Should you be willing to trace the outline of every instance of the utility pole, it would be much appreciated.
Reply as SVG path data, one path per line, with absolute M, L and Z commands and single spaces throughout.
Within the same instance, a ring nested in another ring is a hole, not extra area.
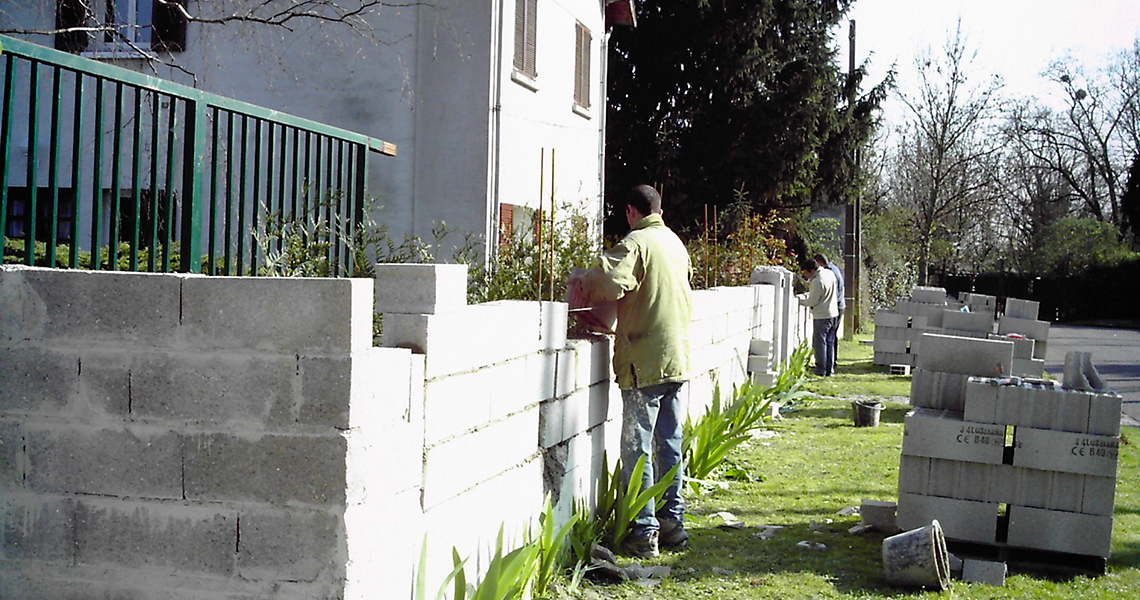
M 862 296 L 860 291 L 861 283 L 860 263 L 861 247 L 861 190 L 856 190 L 854 197 L 848 199 L 846 206 L 844 245 L 845 300 L 846 305 L 844 323 L 844 340 L 851 340 L 856 330 L 861 329 L 861 311 L 860 300 Z M 849 22 L 849 77 L 853 77 L 855 69 L 856 22 L 852 18 Z M 859 172 L 859 148 L 853 146 L 851 150 L 854 167 L 853 176 Z M 848 109 L 851 110 L 856 98 L 856 91 L 853 86 L 849 86 Z

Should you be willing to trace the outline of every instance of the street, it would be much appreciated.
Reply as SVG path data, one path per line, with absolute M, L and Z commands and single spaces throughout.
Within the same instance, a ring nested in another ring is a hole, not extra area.
M 1050 327 L 1045 367 L 1047 372 L 1062 380 L 1066 353 L 1072 351 L 1090 352 L 1092 362 L 1108 386 L 1123 396 L 1123 424 L 1140 427 L 1140 331 L 1132 329 L 1118 329 L 1099 327 L 1054 325 Z

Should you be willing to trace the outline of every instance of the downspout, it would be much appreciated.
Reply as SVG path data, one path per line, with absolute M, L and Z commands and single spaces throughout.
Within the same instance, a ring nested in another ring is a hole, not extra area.
M 497 235 L 501 210 L 500 180 L 501 164 L 501 131 L 503 60 L 504 0 L 497 0 L 497 22 L 494 42 L 495 54 L 492 71 L 492 93 L 490 155 L 491 161 L 489 177 L 490 214 L 486 220 L 484 265 L 488 264 L 498 251 Z
M 601 38 L 601 68 L 600 99 L 601 109 L 599 113 L 599 149 L 598 153 L 599 165 L 598 171 L 599 183 L 596 240 L 600 248 L 604 229 L 605 207 L 606 144 L 606 115 L 608 111 L 608 48 L 611 31 L 603 25 L 605 32 Z

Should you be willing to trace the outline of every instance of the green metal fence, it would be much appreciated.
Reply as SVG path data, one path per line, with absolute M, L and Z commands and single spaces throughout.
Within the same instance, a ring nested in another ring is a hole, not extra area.
M 6 246 L 0 261 L 60 267 L 141 271 L 178 271 L 233 275 L 257 274 L 267 261 L 286 252 L 291 235 L 315 244 L 333 277 L 353 272 L 352 233 L 364 217 L 370 152 L 394 156 L 396 147 L 381 140 L 296 117 L 13 38 L 0 36 L 3 104 L 0 120 L 0 227 Z M 281 230 L 281 226 L 310 225 Z

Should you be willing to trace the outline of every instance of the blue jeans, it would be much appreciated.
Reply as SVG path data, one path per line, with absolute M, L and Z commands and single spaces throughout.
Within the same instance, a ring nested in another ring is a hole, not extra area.
M 683 428 L 681 418 L 681 402 L 679 393 L 684 383 L 667 383 L 623 391 L 623 416 L 621 442 L 622 482 L 627 485 L 637 461 L 643 455 L 648 456 L 642 478 L 642 491 L 655 483 L 658 477 L 681 463 Z M 631 533 L 639 535 L 659 529 L 656 515 L 683 522 L 684 506 L 680 491 L 684 480 L 681 467 L 674 481 L 665 491 L 659 508 L 651 500 L 638 514 L 631 527 Z
M 836 362 L 837 340 L 834 340 L 839 319 L 837 316 L 833 318 L 813 319 L 813 348 L 815 355 L 815 374 L 824 376 L 834 375 Z

